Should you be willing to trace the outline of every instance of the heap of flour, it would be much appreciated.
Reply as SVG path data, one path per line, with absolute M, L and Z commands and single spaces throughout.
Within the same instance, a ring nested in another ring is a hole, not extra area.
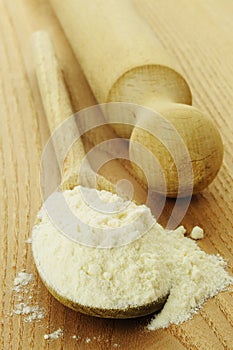
M 195 241 L 184 237 L 185 230 L 182 226 L 173 231 L 164 230 L 155 220 L 147 207 L 137 205 L 131 202 L 120 203 L 120 210 L 107 213 L 103 210 L 98 210 L 85 201 L 83 197 L 83 188 L 78 186 L 71 191 L 64 191 L 63 194 L 72 213 L 82 219 L 85 225 L 90 224 L 92 236 L 98 235 L 98 240 L 91 238 L 95 244 L 89 246 L 73 241 L 60 232 L 60 228 L 55 226 L 44 205 L 38 215 L 38 223 L 34 226 L 32 240 L 33 253 L 38 270 L 43 280 L 63 298 L 88 306 L 109 309 L 126 308 L 130 306 L 140 306 L 151 302 L 162 296 L 169 295 L 167 301 L 162 310 L 151 322 L 148 327 L 150 330 L 168 326 L 171 322 L 177 324 L 186 320 L 192 316 L 207 298 L 214 296 L 233 282 L 226 270 L 226 262 L 218 255 L 208 255 L 198 247 Z M 129 232 L 129 239 L 125 238 L 120 234 L 119 245 L 116 238 L 111 238 L 112 248 L 103 248 L 100 243 L 106 242 L 106 229 L 110 229 L 110 234 L 113 226 L 126 235 L 126 228 L 131 227 L 135 232 Z M 105 191 L 97 191 L 102 201 L 108 203 L 118 202 L 117 196 Z M 101 230 L 97 231 L 92 227 L 105 228 L 102 242 L 100 238 Z M 97 190 L 85 190 L 90 199 Z M 73 230 L 80 231 L 80 225 L 73 226 Z M 137 232 L 139 217 L 141 224 Z

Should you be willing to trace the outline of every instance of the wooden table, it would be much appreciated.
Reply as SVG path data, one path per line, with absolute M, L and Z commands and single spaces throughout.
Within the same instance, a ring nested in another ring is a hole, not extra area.
M 172 326 L 165 330 L 146 332 L 144 328 L 148 318 L 127 321 L 98 319 L 82 315 L 66 308 L 54 299 L 47 291 L 38 277 L 33 261 L 30 244 L 26 244 L 25 240 L 29 237 L 36 213 L 41 204 L 39 184 L 39 173 L 41 153 L 49 135 L 48 129 L 37 86 L 30 50 L 30 37 L 33 31 L 40 29 L 48 30 L 52 37 L 63 68 L 70 93 L 76 110 L 92 105 L 96 103 L 85 79 L 60 26 L 46 0 L 0 0 L 0 64 L 1 86 L 0 92 L 1 138 L 0 168 L 1 172 L 0 192 L 1 196 L 1 244 L 0 267 L 1 285 L 0 289 L 1 311 L 1 342 L 0 348 L 5 350 L 28 349 L 118 349 L 123 350 L 140 349 L 198 349 L 209 350 L 233 349 L 233 304 L 232 289 L 208 301 L 198 314 L 191 320 L 178 326 Z M 151 26 L 164 47 L 177 58 L 181 69 L 191 86 L 195 105 L 206 112 L 212 118 L 222 134 L 225 150 L 223 165 L 215 181 L 202 194 L 195 196 L 182 223 L 189 229 L 197 224 L 205 228 L 205 237 L 199 244 L 208 253 L 220 253 L 229 263 L 230 273 L 233 269 L 232 190 L 233 164 L 232 157 L 233 65 L 233 2 L 229 0 L 165 0 L 135 0 L 135 5 Z M 16 300 L 12 291 L 13 281 L 17 273 L 23 269 L 34 274 L 33 302 L 37 302 L 46 309 L 46 317 L 40 322 L 25 323 L 22 316 L 12 314 Z M 43 335 L 59 328 L 64 331 L 64 337 L 53 341 L 45 341 Z M 73 335 L 81 336 L 78 340 L 72 339 Z

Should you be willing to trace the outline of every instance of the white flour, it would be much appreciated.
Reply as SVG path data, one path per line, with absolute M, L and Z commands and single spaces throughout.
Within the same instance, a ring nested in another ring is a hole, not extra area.
M 137 241 L 130 231 L 130 237 L 135 240 L 131 244 L 109 249 L 90 247 L 72 241 L 59 232 L 49 218 L 46 212 L 43 208 L 38 215 L 40 222 L 33 229 L 32 245 L 35 262 L 42 277 L 62 296 L 80 304 L 102 308 L 125 308 L 129 306 L 136 306 L 151 302 L 158 298 L 167 294 L 170 288 L 170 278 L 164 278 L 166 271 L 165 262 L 160 252 L 160 242 L 155 239 L 155 232 L 163 230 L 161 226 L 155 223 L 149 209 L 144 206 L 137 206 L 131 202 L 124 210 L 117 214 L 104 214 L 95 211 L 83 203 L 79 188 L 77 187 L 71 191 L 65 191 L 65 196 L 73 211 L 83 214 L 83 219 L 93 226 L 104 227 L 104 242 L 113 242 L 113 236 L 110 241 L 106 238 L 106 229 L 114 226 L 124 230 L 129 223 L 137 231 L 136 221 L 140 218 L 143 231 L 148 230 L 147 223 L 156 225 L 155 230 L 150 230 Z M 112 203 L 117 196 L 105 191 L 101 191 L 101 198 Z M 97 245 L 102 241 L 99 231 Z M 120 234 L 120 244 L 123 238 Z
M 192 238 L 196 240 L 201 239 L 205 238 L 204 237 L 204 230 L 198 226 L 195 226 L 192 230 L 190 236 Z
M 20 271 L 14 280 L 14 284 L 13 291 L 15 292 L 15 296 L 19 302 L 19 303 L 15 305 L 13 312 L 13 314 L 17 315 L 21 315 L 25 316 L 23 321 L 28 322 L 39 321 L 43 319 L 45 315 L 44 314 L 44 309 L 40 307 L 37 303 L 33 305 L 33 296 L 28 294 L 33 291 L 31 284 L 33 280 L 33 274 L 27 273 L 23 271 Z
M 29 322 L 36 321 L 40 320 L 44 318 L 44 311 L 37 305 L 30 306 L 26 303 L 25 302 L 21 302 L 15 306 L 15 309 L 13 310 L 14 314 L 19 315 L 27 315 L 24 319 L 25 322 Z
M 165 252 L 164 256 L 170 269 L 171 279 L 171 287 L 169 297 L 162 310 L 148 325 L 148 329 L 153 330 L 166 327 L 171 323 L 178 324 L 190 318 L 193 314 L 197 312 L 199 308 L 207 298 L 212 297 L 220 291 L 224 290 L 228 285 L 233 283 L 233 279 L 228 274 L 225 269 L 227 263 L 218 255 L 208 255 L 197 246 L 196 242 L 174 231 L 168 236 L 159 238 L 164 241 Z
M 90 343 L 91 342 L 91 338 L 87 337 L 85 340 L 85 343 Z
M 206 299 L 225 289 L 233 280 L 225 270 L 226 264 L 220 256 L 209 255 L 202 251 L 194 240 L 184 237 L 185 229 L 181 227 L 174 231 L 168 232 L 161 227 L 150 214 L 154 224 L 146 233 L 127 245 L 110 248 L 104 248 L 89 247 L 72 241 L 63 235 L 56 229 L 43 208 L 38 215 L 40 221 L 33 229 L 32 247 L 36 264 L 39 272 L 43 279 L 62 297 L 84 305 L 105 308 L 124 308 L 148 303 L 169 293 L 168 299 L 163 309 L 150 323 L 148 327 L 151 330 L 167 326 L 171 323 L 177 324 L 186 320 L 194 314 Z M 85 215 L 86 222 L 96 223 L 101 227 L 112 227 L 113 215 L 101 215 L 89 207 L 82 204 L 82 199 L 79 192 L 80 187 L 76 187 L 73 191 L 64 191 L 66 199 L 74 213 Z M 127 209 L 127 215 L 136 220 L 138 214 L 143 222 L 149 222 L 148 213 L 144 206 L 130 205 Z M 125 211 L 114 215 L 114 225 L 121 229 L 125 216 Z M 113 195 L 101 190 L 101 195 L 105 201 L 112 201 Z M 143 221 L 144 215 L 147 219 Z
M 49 334 L 45 334 L 44 337 L 45 340 L 54 340 L 58 339 L 63 336 L 63 332 L 62 329 L 58 328 L 60 329 L 58 329 L 52 333 Z
M 30 274 L 23 271 L 22 271 L 18 273 L 17 277 L 15 277 L 14 282 L 14 286 L 13 290 L 16 292 L 19 292 L 23 290 L 24 286 L 28 285 L 33 279 L 33 274 Z

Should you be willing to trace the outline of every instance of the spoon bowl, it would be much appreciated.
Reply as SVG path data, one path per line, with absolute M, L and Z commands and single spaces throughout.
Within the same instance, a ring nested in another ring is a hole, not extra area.
M 146 304 L 142 305 L 134 306 L 130 306 L 122 309 L 118 308 L 107 309 L 98 307 L 92 306 L 83 305 L 79 303 L 66 298 L 59 293 L 47 282 L 42 278 L 43 283 L 52 295 L 60 302 L 64 305 L 78 312 L 88 315 L 101 318 L 122 319 L 136 318 L 148 315 L 157 312 L 162 309 L 168 297 L 168 295 L 163 296 L 156 300 Z

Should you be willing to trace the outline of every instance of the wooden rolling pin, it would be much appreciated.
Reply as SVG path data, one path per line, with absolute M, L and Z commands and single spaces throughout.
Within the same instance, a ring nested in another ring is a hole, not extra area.
M 146 170 L 153 175 L 154 166 L 147 156 L 135 147 L 135 141 L 141 144 L 154 154 L 159 163 L 166 181 L 166 195 L 170 197 L 190 195 L 190 188 L 193 184 L 193 193 L 197 193 L 210 184 L 216 175 L 221 165 L 223 156 L 223 145 L 218 131 L 210 119 L 197 109 L 191 106 L 192 99 L 189 86 L 177 68 L 176 63 L 163 49 L 148 24 L 139 16 L 130 0 L 68 0 L 64 1 L 56 0 L 50 0 L 56 14 L 61 23 L 78 60 L 99 103 L 108 102 L 128 102 L 142 105 L 160 113 L 168 121 L 163 134 L 160 129 L 161 139 L 142 129 L 144 125 L 152 130 L 157 128 L 158 120 L 152 116 L 135 115 L 136 124 L 141 126 L 131 127 L 123 124 L 113 126 L 120 137 L 130 138 L 130 155 L 132 160 L 140 163 L 140 168 L 135 166 L 135 173 L 143 185 L 147 187 L 147 180 L 142 169 Z M 164 181 L 158 170 L 150 182 L 150 186 L 156 191 L 164 194 Z M 189 159 L 185 158 L 178 139 L 182 140 L 187 148 Z M 172 140 L 170 149 L 162 141 L 165 137 Z M 193 175 L 186 170 L 191 167 Z M 107 121 L 111 122 L 111 115 Z M 166 133 L 170 127 L 170 134 Z

